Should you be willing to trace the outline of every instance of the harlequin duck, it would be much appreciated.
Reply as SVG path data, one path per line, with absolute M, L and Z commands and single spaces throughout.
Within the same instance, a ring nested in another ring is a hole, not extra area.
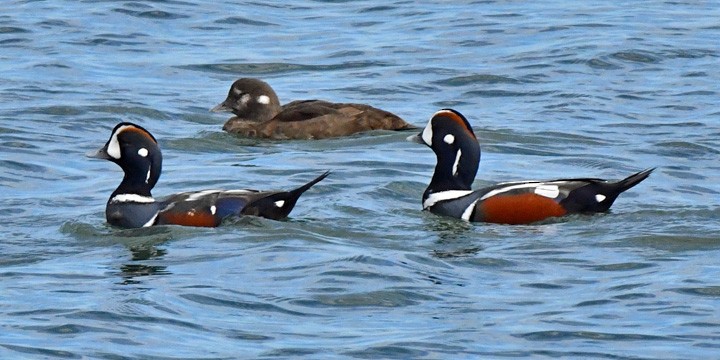
M 118 187 L 109 198 L 106 208 L 106 220 L 112 225 L 125 228 L 135 228 L 166 224 L 209 227 L 219 226 L 224 218 L 233 216 L 252 215 L 278 220 L 287 217 L 302 194 L 312 186 L 326 177 L 329 172 L 323 174 L 299 188 L 289 191 L 223 190 L 207 190 L 175 194 L 160 200 L 153 199 L 151 192 L 161 174 L 162 155 L 156 139 L 146 130 L 140 126 L 130 123 L 124 122 L 116 126 L 104 147 L 93 153 L 88 153 L 89 157 L 109 160 L 119 165 L 124 172 L 124 178 Z
M 233 83 L 224 101 L 210 110 L 214 112 L 229 111 L 236 115 L 228 120 L 223 127 L 225 131 L 247 137 L 274 139 L 318 139 L 343 136 L 365 131 L 382 129 L 389 130 L 407 130 L 416 128 L 394 114 L 368 105 L 347 103 L 335 103 L 319 100 L 306 100 L 294 101 L 282 106 L 276 94 L 269 84 L 258 79 L 250 78 L 241 78 Z
M 452 109 L 443 109 L 434 114 L 422 132 L 407 139 L 429 146 L 436 154 L 437 162 L 433 176 L 423 195 L 423 208 L 436 214 L 459 218 L 467 221 L 509 224 L 528 224 L 549 218 L 578 213 L 595 213 L 607 211 L 619 194 L 631 188 L 647 178 L 654 169 L 647 169 L 615 182 L 591 178 L 563 179 L 544 181 L 522 181 L 501 183 L 473 191 L 471 186 L 477 172 L 480 159 L 480 148 L 471 126 L 462 114 Z

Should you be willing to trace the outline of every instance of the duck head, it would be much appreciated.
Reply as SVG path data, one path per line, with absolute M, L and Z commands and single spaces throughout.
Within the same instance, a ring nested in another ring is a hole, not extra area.
M 114 128 L 110 137 L 105 146 L 98 150 L 87 154 L 88 157 L 103 159 L 111 161 L 119 165 L 124 172 L 124 178 L 120 185 L 113 194 L 111 198 L 118 194 L 133 194 L 151 197 L 150 191 L 155 185 L 160 177 L 162 165 L 162 155 L 156 139 L 146 130 L 138 125 L 123 121 Z
M 279 113 L 281 108 L 279 100 L 276 94 L 270 85 L 265 82 L 258 79 L 250 78 L 242 78 L 235 81 L 232 85 L 225 100 L 209 111 L 215 112 L 228 111 L 233 113 L 238 117 L 246 120 L 257 121 L 264 121 L 269 120 Z
M 480 158 L 480 147 L 472 129 L 466 118 L 458 111 L 451 109 L 442 109 L 434 114 L 421 133 L 410 137 L 408 139 L 425 145 L 431 148 L 437 156 L 437 162 L 431 182 L 427 189 L 426 194 L 450 190 L 470 190 L 478 169 Z

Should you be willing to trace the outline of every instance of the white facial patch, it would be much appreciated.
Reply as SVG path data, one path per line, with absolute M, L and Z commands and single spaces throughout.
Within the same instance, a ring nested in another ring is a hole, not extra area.
M 451 134 L 447 134 L 443 139 L 443 140 L 446 144 L 451 145 L 454 143 L 455 139 L 455 137 Z
M 121 151 L 118 139 L 118 135 L 123 131 L 131 126 L 127 125 L 123 125 L 114 131 L 107 146 L 107 154 L 111 157 L 115 159 L 121 159 Z
M 243 92 L 239 89 L 234 87 L 233 86 L 232 91 L 235 95 L 239 95 Z
M 148 151 L 146 148 L 140 148 L 138 151 L 138 155 L 140 155 L 142 157 L 147 157 L 149 152 Z
M 457 176 L 458 172 L 458 167 L 461 156 L 462 153 L 460 149 L 458 149 L 455 161 L 453 165 L 453 170 L 452 168 L 453 173 L 453 176 Z
M 460 198 L 469 194 L 474 191 L 468 190 L 449 190 L 430 194 L 427 199 L 423 202 L 423 208 L 426 209 L 441 201 L 450 200 Z
M 210 211 L 212 215 L 215 215 L 217 211 L 217 207 L 213 205 L 211 206 L 210 207 Z
M 266 105 L 270 103 L 270 98 L 266 95 L 261 95 L 257 98 L 257 102 L 261 104 L 265 104 Z
M 424 129 L 421 136 L 422 139 L 428 146 L 432 146 L 432 139 L 433 135 L 432 126 L 432 122 L 431 122 L 427 124 L 427 125 Z
M 602 194 L 596 194 L 595 197 L 596 201 L 599 203 L 605 200 L 606 198 L 606 196 Z
M 240 98 L 240 103 L 243 105 L 247 104 L 250 100 L 251 96 L 248 94 L 243 94 Z
M 276 201 L 274 204 L 279 208 L 284 207 L 282 206 L 286 203 L 285 202 L 284 200 L 278 200 L 280 201 Z
M 553 199 L 554 199 L 559 196 L 560 192 L 558 186 L 554 185 L 548 185 L 544 184 L 538 186 L 534 189 L 534 193 L 538 195 Z

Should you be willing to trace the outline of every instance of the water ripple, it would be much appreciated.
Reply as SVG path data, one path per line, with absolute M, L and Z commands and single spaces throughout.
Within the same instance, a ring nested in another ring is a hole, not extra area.
M 405 290 L 380 290 L 361 293 L 347 293 L 335 295 L 325 294 L 315 295 L 312 300 L 295 300 L 291 302 L 294 304 L 313 308 L 330 307 L 341 307 L 345 308 L 362 307 L 404 307 L 417 305 L 424 301 L 438 301 L 438 298 L 417 292 Z
M 312 72 L 317 71 L 333 71 L 353 69 L 360 69 L 391 66 L 390 63 L 379 61 L 354 61 L 335 64 L 323 65 L 298 64 L 292 63 L 225 63 L 188 65 L 178 66 L 182 69 L 192 70 L 205 72 L 255 75 L 272 74 L 291 73 L 308 71 Z
M 232 16 L 234 17 L 228 17 L 220 20 L 216 20 L 215 23 L 221 24 L 240 25 L 261 26 L 259 27 L 268 26 L 278 26 L 277 24 L 250 19 L 242 17 Z
M 282 313 L 284 314 L 296 316 L 313 316 L 312 314 L 299 312 L 285 309 L 276 305 L 272 305 L 263 303 L 254 303 L 232 300 L 224 299 L 196 294 L 185 294 L 180 296 L 188 300 L 196 302 L 200 304 L 218 306 L 241 309 L 253 311 L 272 312 Z
M 580 331 L 539 331 L 537 332 L 533 332 L 518 334 L 521 338 L 533 341 L 546 341 L 551 340 L 556 341 L 580 339 L 602 341 L 681 341 L 672 337 L 630 333 L 611 333 Z
M 113 9 L 112 11 L 141 18 L 145 18 L 163 20 L 173 20 L 185 18 L 190 17 L 187 15 L 169 12 L 161 10 L 154 10 L 140 11 L 121 8 Z

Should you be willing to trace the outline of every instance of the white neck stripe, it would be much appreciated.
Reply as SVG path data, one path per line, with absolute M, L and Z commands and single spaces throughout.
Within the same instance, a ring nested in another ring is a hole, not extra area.
M 458 168 L 459 162 L 461 158 L 462 151 L 459 149 L 458 149 L 455 161 L 453 165 L 452 171 L 452 175 L 455 176 L 459 175 L 458 174 Z

